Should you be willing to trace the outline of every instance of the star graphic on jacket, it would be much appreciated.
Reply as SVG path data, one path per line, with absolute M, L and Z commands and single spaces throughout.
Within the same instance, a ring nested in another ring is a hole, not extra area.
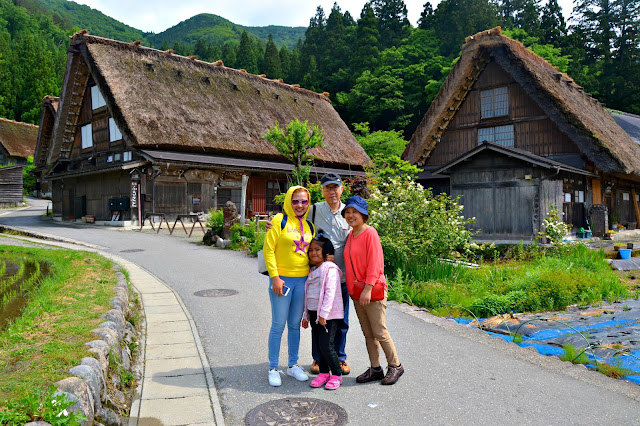
M 305 249 L 310 244 L 304 241 L 304 235 L 303 237 L 302 235 L 300 240 L 296 240 L 292 241 L 296 244 L 296 248 L 294 252 L 298 252 L 299 251 L 303 253 L 304 254 L 306 254 Z

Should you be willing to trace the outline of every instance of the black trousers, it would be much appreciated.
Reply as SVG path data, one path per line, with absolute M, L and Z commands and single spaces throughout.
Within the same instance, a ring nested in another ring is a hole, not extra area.
M 317 315 L 317 311 L 309 311 L 309 322 L 311 326 L 312 338 L 312 345 L 318 349 L 319 356 L 318 363 L 320 373 L 331 373 L 338 376 L 342 376 L 342 370 L 335 346 L 335 336 L 340 320 L 326 320 L 326 327 L 316 323 Z

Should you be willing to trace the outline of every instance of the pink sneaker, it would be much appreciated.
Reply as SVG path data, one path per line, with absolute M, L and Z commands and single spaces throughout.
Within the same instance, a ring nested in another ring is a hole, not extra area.
M 323 386 L 329 380 L 330 376 L 328 373 L 320 373 L 315 379 L 311 381 L 310 386 L 314 388 L 318 388 Z
M 330 390 L 334 390 L 339 388 L 342 382 L 342 378 L 341 376 L 331 375 L 330 378 L 326 384 L 325 389 Z

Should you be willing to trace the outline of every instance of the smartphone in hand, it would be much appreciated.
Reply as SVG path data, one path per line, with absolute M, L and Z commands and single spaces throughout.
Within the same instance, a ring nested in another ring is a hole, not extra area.
M 287 285 L 283 285 L 282 289 L 283 295 L 283 296 L 287 296 L 289 293 L 291 289 Z

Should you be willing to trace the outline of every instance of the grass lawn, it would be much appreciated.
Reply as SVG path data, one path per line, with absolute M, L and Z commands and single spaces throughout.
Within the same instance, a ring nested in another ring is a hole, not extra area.
M 571 304 L 587 305 L 605 300 L 613 301 L 637 295 L 636 282 L 627 276 L 616 274 L 604 259 L 604 252 L 592 250 L 580 243 L 552 250 L 543 250 L 538 247 L 517 249 L 517 259 L 502 260 L 483 263 L 479 269 L 470 269 L 436 261 L 415 262 L 392 260 L 392 267 L 396 271 L 390 271 L 389 290 L 390 299 L 406 302 L 426 308 L 436 315 L 444 316 L 485 317 L 507 312 L 538 312 L 564 309 Z
M 95 254 L 81 251 L 0 246 L 0 258 L 17 262 L 29 260 L 37 261 L 48 265 L 49 275 L 29 290 L 29 301 L 21 316 L 0 329 L 0 411 L 7 406 L 5 400 L 21 399 L 29 393 L 42 396 L 53 383 L 69 376 L 68 369 L 79 364 L 83 357 L 89 356 L 85 343 L 97 338 L 91 331 L 105 320 L 99 317 L 110 309 L 109 303 L 114 294 L 116 278 L 110 261 Z

